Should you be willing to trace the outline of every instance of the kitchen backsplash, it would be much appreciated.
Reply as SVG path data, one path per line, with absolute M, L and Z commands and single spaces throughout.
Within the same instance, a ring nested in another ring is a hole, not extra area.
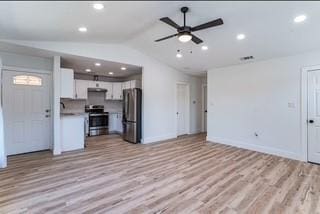
M 65 99 L 61 99 L 61 102 L 63 102 L 65 106 L 65 109 L 61 108 L 61 112 L 64 113 L 80 113 L 84 112 L 85 106 L 86 105 L 104 105 L 105 112 L 121 112 L 122 110 L 122 102 L 120 101 L 109 100 L 105 100 L 105 93 L 101 92 L 88 92 L 88 100 L 77 100 Z

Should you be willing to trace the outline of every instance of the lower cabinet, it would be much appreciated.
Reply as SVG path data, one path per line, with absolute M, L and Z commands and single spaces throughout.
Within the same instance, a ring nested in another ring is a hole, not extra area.
M 121 133 L 123 132 L 122 119 L 122 113 L 109 113 L 109 132 L 112 133 Z

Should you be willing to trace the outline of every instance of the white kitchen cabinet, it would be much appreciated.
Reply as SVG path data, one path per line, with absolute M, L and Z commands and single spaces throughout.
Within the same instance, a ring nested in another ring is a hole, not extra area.
M 109 132 L 112 133 L 116 131 L 116 113 L 109 113 L 109 125 L 108 123 Z
M 123 91 L 125 89 L 130 89 L 130 81 L 127 81 L 122 83 L 122 87 Z
M 75 84 L 74 97 L 76 99 L 87 99 L 88 97 L 88 87 L 89 81 L 85 80 L 75 80 Z
M 130 83 L 130 88 L 141 88 L 141 81 L 139 80 L 131 80 Z
M 74 98 L 74 73 L 73 69 L 71 69 L 61 68 L 60 71 L 60 98 Z
M 115 82 L 113 83 L 112 84 L 112 99 L 115 100 L 122 100 L 122 83 L 120 82 Z
M 61 131 L 61 136 L 60 141 L 61 139 L 62 152 L 75 150 L 82 149 L 84 148 L 85 140 L 85 126 L 84 128 L 85 122 L 84 115 L 79 115 L 75 114 L 75 115 L 62 116 L 60 121 Z
M 122 113 L 117 113 L 116 120 L 116 130 L 118 133 L 122 133 L 123 131 L 122 117 Z
M 109 114 L 109 132 L 112 133 L 121 133 L 123 132 L 122 128 L 123 130 L 122 121 L 122 113 L 112 112 L 110 113 Z
M 112 92 L 112 83 L 110 82 L 99 82 L 100 86 L 100 88 L 105 89 L 106 89 L 105 98 L 107 100 L 111 100 L 113 99 Z

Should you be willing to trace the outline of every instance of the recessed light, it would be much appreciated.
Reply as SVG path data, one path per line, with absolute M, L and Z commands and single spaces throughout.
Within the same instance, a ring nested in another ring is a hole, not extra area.
M 99 67 L 100 65 L 101 67 L 101 63 L 97 62 L 96 61 L 95 66 Z
M 124 67 L 121 67 L 121 70 L 126 70 L 128 68 Z
M 111 72 L 108 72 L 109 75 L 113 75 L 115 73 Z
M 98 10 L 102 10 L 104 7 L 105 6 L 101 3 L 94 3 L 93 6 L 94 9 Z
M 177 53 L 176 56 L 178 58 L 182 58 L 184 56 L 180 53 Z
M 245 39 L 246 35 L 245 37 L 245 34 L 238 34 L 237 37 L 238 40 L 242 40 Z
M 86 72 L 91 72 L 91 69 L 85 69 Z
M 83 32 L 87 32 L 87 28 L 85 27 L 80 27 L 79 26 L 78 31 Z
M 208 46 L 202 46 L 201 49 L 204 50 L 208 50 Z
M 294 20 L 295 23 L 300 23 L 306 20 L 307 16 L 306 18 L 306 15 L 300 15 L 294 18 Z

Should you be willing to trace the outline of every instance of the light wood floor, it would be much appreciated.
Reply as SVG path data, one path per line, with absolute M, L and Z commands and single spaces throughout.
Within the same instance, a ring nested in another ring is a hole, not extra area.
M 196 135 L 167 142 L 150 145 L 135 145 L 124 142 L 117 136 L 91 138 L 87 149 L 83 152 L 74 152 L 54 157 L 48 152 L 41 152 L 17 156 L 9 158 L 9 168 L 0 171 L 0 213 L 153 213 L 304 213 L 320 213 L 320 167 L 315 165 L 213 143 L 205 143 L 205 135 Z

